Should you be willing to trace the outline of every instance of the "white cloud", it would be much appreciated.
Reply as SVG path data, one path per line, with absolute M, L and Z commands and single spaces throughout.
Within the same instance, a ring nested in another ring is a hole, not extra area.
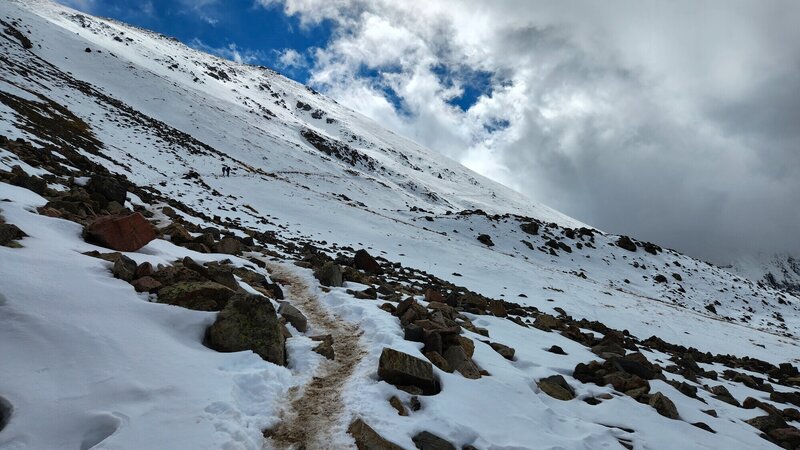
M 636 235 L 704 257 L 723 259 L 741 252 L 785 250 L 800 251 L 800 240 L 793 235 L 800 226 L 800 178 L 800 70 L 800 29 L 792 22 L 800 13 L 800 4 L 791 1 L 749 2 L 741 0 L 703 2 L 625 2 L 509 0 L 502 1 L 462 0 L 391 1 L 385 0 L 257 0 L 265 6 L 281 5 L 287 14 L 297 15 L 307 27 L 329 19 L 335 26 L 330 44 L 314 52 L 311 83 L 344 103 L 482 173 L 601 228 Z M 464 112 L 448 101 L 461 95 L 474 71 L 490 72 L 490 91 Z
M 278 52 L 277 61 L 279 68 L 284 69 L 289 69 L 304 68 L 308 66 L 308 61 L 304 55 L 293 49 L 288 48 Z
M 188 44 L 193 48 L 239 63 L 250 64 L 254 64 L 263 59 L 265 54 L 258 50 L 240 49 L 235 43 L 231 43 L 225 46 L 219 47 L 215 47 L 207 45 L 199 39 L 195 38 Z

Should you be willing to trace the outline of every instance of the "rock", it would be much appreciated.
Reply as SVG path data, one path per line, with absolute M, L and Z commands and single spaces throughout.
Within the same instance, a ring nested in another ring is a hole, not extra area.
M 647 360 L 645 356 L 639 352 L 635 352 L 623 357 L 616 357 L 609 360 L 611 366 L 617 369 L 640 377 L 647 380 L 656 378 L 659 373 L 659 369 Z
M 390 405 L 395 409 L 398 411 L 398 415 L 403 416 L 408 416 L 408 412 L 402 402 L 398 397 L 394 396 L 392 396 L 389 400 Z
M 323 286 L 336 287 L 340 287 L 343 285 L 342 270 L 338 264 L 328 261 L 320 268 L 313 273 Z
M 287 302 L 280 302 L 278 313 L 283 317 L 299 331 L 304 334 L 307 330 L 307 319 L 302 312 L 292 305 Z
M 489 344 L 494 350 L 506 359 L 512 361 L 514 361 L 515 349 L 499 343 L 494 342 Z
M 775 429 L 783 428 L 788 427 L 786 423 L 780 416 L 772 415 L 766 415 L 764 416 L 758 416 L 751 419 L 745 420 L 745 422 L 763 432 L 769 432 Z
M 603 375 L 602 380 L 603 384 L 611 384 L 617 391 L 624 392 L 628 392 L 637 389 L 646 387 L 649 393 L 649 385 L 648 381 L 636 375 L 623 372 L 616 372 L 611 374 Z
M 104 209 L 112 202 L 116 202 L 120 205 L 124 205 L 127 197 L 127 189 L 117 178 L 103 175 L 93 175 L 87 183 L 85 189 L 93 200 L 97 201 L 101 208 Z
M 158 291 L 162 286 L 160 282 L 153 278 L 149 276 L 143 276 L 145 277 L 138 278 L 132 281 L 131 284 L 137 292 L 146 292 L 153 293 Z
M 136 262 L 132 259 L 126 256 L 120 254 L 119 257 L 113 265 L 112 272 L 115 277 L 124 281 L 131 282 L 136 276 L 136 272 L 138 267 Z
M 411 438 L 418 450 L 456 450 L 456 447 L 447 441 L 427 431 L 424 431 Z
M 312 349 L 315 352 L 330 360 L 335 360 L 335 353 L 333 347 L 333 340 L 332 335 L 328 334 L 329 335 L 316 336 L 312 336 L 311 339 L 315 341 L 321 341 L 318 345 Z
M 692 425 L 699 428 L 712 433 L 717 433 L 711 427 L 703 422 L 694 422 L 696 423 L 692 423 Z
M 375 258 L 370 255 L 366 250 L 363 249 L 356 251 L 354 258 L 354 265 L 356 269 L 362 270 L 368 273 L 375 274 L 382 274 L 383 272 L 382 268 Z
M 800 448 L 800 430 L 794 427 L 788 426 L 786 427 L 773 429 L 767 433 L 769 436 L 779 442 L 783 448 L 794 449 Z
M 507 311 L 502 301 L 496 300 L 490 300 L 488 306 L 489 312 L 493 315 L 497 317 L 507 317 Z
M 144 262 L 138 266 L 136 270 L 136 278 L 139 278 L 147 276 L 151 276 L 154 272 L 153 268 L 151 263 L 147 262 Z
M 212 246 L 212 250 L 216 253 L 220 253 L 234 255 L 241 255 L 242 251 L 242 246 L 241 242 L 237 239 L 230 236 L 226 236 Z
M 439 381 L 434 375 L 431 363 L 402 352 L 397 351 L 387 347 L 383 349 L 379 362 L 378 375 L 381 379 L 397 386 L 415 386 L 422 390 L 422 392 L 428 395 L 434 395 L 440 391 Z
M 619 344 L 615 342 L 605 342 L 595 346 L 591 348 L 592 353 L 607 359 L 614 356 L 620 357 L 625 356 L 626 350 Z
M 651 407 L 655 408 L 658 413 L 663 416 L 672 419 L 678 419 L 679 415 L 676 407 L 671 400 L 660 392 L 656 392 L 655 394 L 651 395 L 648 403 Z
M 617 240 L 616 245 L 621 248 L 622 248 L 631 252 L 636 252 L 637 248 L 636 244 L 627 236 L 622 236 Z
M 441 370 L 448 373 L 452 373 L 453 369 L 449 365 L 446 359 L 439 353 L 435 351 L 430 351 L 425 353 L 426 358 L 434 365 Z
M 475 347 L 474 342 L 470 339 L 464 336 L 457 336 L 458 341 L 458 345 L 460 345 L 465 351 L 468 357 L 472 358 L 474 354 Z
M 741 406 L 738 400 L 737 401 L 723 385 L 719 385 L 711 388 L 710 391 L 716 399 L 730 404 L 738 407 Z
M 554 345 L 548 349 L 548 352 L 561 355 L 567 355 L 567 354 L 560 346 Z
M 477 237 L 478 241 L 479 241 L 485 245 L 490 247 L 495 245 L 494 244 L 490 236 L 486 234 L 481 234 Z
M 179 306 L 190 309 L 202 311 L 220 311 L 225 308 L 229 300 L 236 292 L 218 283 L 209 281 L 202 281 L 200 282 L 180 282 L 164 287 L 159 290 L 158 297 L 158 302 Z
M 0 245 L 4 246 L 8 246 L 14 241 L 19 240 L 28 236 L 24 232 L 15 225 L 11 224 L 3 223 L 0 226 Z
M 533 325 L 535 328 L 546 331 L 551 331 L 552 329 L 556 329 L 561 328 L 562 324 L 561 320 L 551 315 L 543 313 L 536 317 Z
M 87 226 L 84 232 L 87 242 L 120 251 L 129 252 L 134 252 L 156 238 L 156 230 L 139 212 L 126 216 L 106 216 L 97 219 Z
M 224 309 L 218 314 L 215 323 L 208 328 L 206 335 L 206 345 L 210 348 L 222 352 L 236 352 L 250 350 L 259 355 L 265 360 L 281 366 L 286 365 L 285 348 L 285 342 L 275 310 L 270 301 L 257 295 L 247 294 L 238 294 L 230 299 Z
M 193 242 L 193 236 L 181 225 L 177 223 L 173 223 L 161 231 L 170 236 L 170 242 L 179 245 Z
M 534 235 L 538 235 L 539 229 L 539 224 L 535 222 L 527 222 L 525 223 L 521 223 L 520 225 L 520 229 L 524 232 L 528 234 Z
M 575 398 L 574 390 L 572 388 L 561 375 L 554 375 L 549 377 L 541 379 L 537 382 L 537 386 L 548 395 L 559 400 L 567 401 Z
M 430 303 L 432 302 L 441 303 L 446 303 L 446 299 L 440 292 L 430 288 L 427 288 L 424 295 L 426 301 Z
M 478 379 L 481 377 L 480 370 L 467 354 L 464 348 L 460 346 L 450 346 L 444 353 L 443 355 L 450 368 L 462 374 L 465 378 L 472 379 Z
M 661 274 L 659 274 L 654 277 L 654 281 L 658 283 L 665 283 L 667 282 L 667 278 L 663 275 Z
M 355 419 L 348 428 L 348 433 L 354 438 L 356 446 L 358 450 L 404 450 L 403 448 L 383 438 L 379 434 L 360 419 Z

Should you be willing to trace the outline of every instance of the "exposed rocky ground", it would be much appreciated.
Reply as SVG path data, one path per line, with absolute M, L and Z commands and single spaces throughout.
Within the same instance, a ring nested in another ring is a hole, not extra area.
M 798 298 L 790 292 L 755 283 L 658 245 L 604 233 L 521 198 L 372 124 L 332 102 L 265 69 L 236 65 L 192 52 L 171 40 L 113 22 L 76 14 L 45 2 L 9 3 L 2 6 L 0 90 L 1 275 L 0 351 L 7 356 L 0 370 L 0 448 L 94 447 L 145 448 L 163 433 L 177 435 L 174 448 L 465 448 L 708 448 L 800 446 L 800 374 L 797 368 Z M 137 339 L 115 342 L 111 331 L 53 312 L 18 271 L 30 269 L 47 292 L 67 290 L 58 306 L 66 311 L 92 309 L 82 303 L 94 291 L 120 315 L 96 315 L 121 331 L 136 317 L 141 327 L 157 324 L 169 356 Z M 72 346 L 47 360 L 13 351 L 35 341 L 36 320 L 68 341 L 70 320 L 99 348 L 84 376 L 98 382 L 71 391 Z M 33 416 L 57 399 L 68 414 L 89 418 L 40 435 L 32 434 Z M 30 363 L 44 383 L 68 379 L 50 398 L 33 398 L 24 379 Z M 126 379 L 116 361 L 131 356 L 130 370 L 157 368 L 152 381 Z M 55 273 L 73 266 L 83 289 L 55 286 Z M 172 360 L 193 369 L 192 380 L 170 380 Z M 203 406 L 160 414 L 166 396 L 174 403 Z M 176 107 L 168 112 L 146 100 L 156 93 Z M 249 128 L 228 141 L 223 133 L 242 120 Z M 222 162 L 234 167 L 234 177 L 219 177 L 216 172 Z M 195 380 L 214 379 L 219 392 L 202 385 L 190 392 Z M 67 257 L 49 262 L 46 246 Z M 120 303 L 111 303 L 109 286 Z

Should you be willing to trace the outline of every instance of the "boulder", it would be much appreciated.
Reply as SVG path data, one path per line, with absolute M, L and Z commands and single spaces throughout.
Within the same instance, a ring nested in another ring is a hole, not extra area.
M 788 426 L 786 427 L 776 428 L 768 432 L 768 436 L 779 442 L 783 448 L 794 449 L 800 448 L 800 430 L 794 427 Z
M 356 269 L 362 270 L 368 273 L 375 274 L 383 274 L 382 268 L 375 258 L 370 255 L 366 250 L 362 249 L 357 251 L 356 252 L 354 258 L 354 265 Z
M 315 276 L 323 286 L 336 287 L 341 287 L 343 284 L 342 270 L 340 266 L 333 262 L 330 261 L 325 263 L 322 267 L 314 271 Z
M 575 398 L 574 390 L 572 388 L 561 375 L 554 375 L 549 377 L 541 379 L 537 382 L 537 386 L 548 395 L 559 400 L 567 401 Z
M 425 353 L 425 355 L 431 363 L 441 370 L 448 373 L 452 373 L 453 369 L 449 365 L 448 363 L 441 354 L 435 351 L 429 351 Z
M 490 247 L 495 245 L 492 241 L 491 237 L 489 235 L 485 234 L 480 234 L 477 238 L 481 243 L 485 245 Z
M 622 248 L 631 252 L 637 252 L 637 247 L 633 240 L 627 236 L 622 236 L 617 240 L 616 245 L 621 248 Z
M 162 233 L 166 234 L 170 236 L 170 242 L 179 245 L 193 242 L 193 236 L 181 225 L 177 223 L 172 223 L 171 225 L 163 229 L 162 228 Z
M 348 428 L 348 433 L 354 438 L 357 450 L 405 450 L 400 446 L 395 444 L 381 437 L 375 430 L 370 427 L 361 419 L 355 419 Z
M 418 450 L 457 450 L 454 445 L 440 437 L 427 431 L 423 431 L 411 438 Z
M 443 356 L 452 370 L 457 371 L 466 378 L 471 379 L 477 379 L 481 378 L 480 370 L 467 354 L 465 349 L 457 344 L 446 349 Z
M 528 234 L 534 235 L 538 235 L 539 229 L 539 224 L 535 222 L 527 222 L 525 223 L 521 223 L 520 225 L 520 229 L 524 232 Z
M 561 347 L 556 345 L 552 345 L 548 350 L 548 352 L 560 355 L 567 355 L 567 354 Z
M 439 381 L 434 375 L 431 363 L 402 352 L 397 351 L 387 347 L 383 349 L 379 362 L 378 375 L 381 379 L 395 385 L 402 386 L 415 386 L 422 390 L 422 392 L 428 395 L 434 395 L 440 391 Z
M 561 320 L 553 316 L 548 314 L 543 313 L 536 317 L 533 326 L 536 328 L 545 331 L 550 331 L 553 329 L 561 328 L 562 324 Z
M 156 238 L 156 229 L 138 212 L 125 216 L 106 216 L 98 218 L 87 226 L 84 231 L 85 239 L 91 243 L 115 250 L 127 252 L 134 252 Z
M 24 232 L 15 225 L 11 224 L 3 223 L 0 226 L 0 245 L 4 246 L 8 246 L 14 241 L 19 240 L 27 236 Z
M 215 323 L 208 328 L 206 335 L 206 345 L 210 348 L 222 352 L 236 352 L 250 350 L 257 354 L 267 361 L 280 365 L 286 365 L 285 341 L 275 309 L 269 300 L 257 295 L 247 294 L 238 294 L 230 299 L 224 309 L 218 314 Z
M 677 420 L 679 416 L 677 409 L 673 402 L 668 397 L 657 391 L 656 393 L 651 395 L 648 404 L 656 410 L 661 415 L 668 418 Z
M 280 302 L 278 313 L 297 330 L 302 333 L 307 332 L 307 319 L 301 311 L 289 303 L 284 301 L 285 302 Z
M 119 257 L 114 264 L 112 270 L 114 277 L 129 282 L 133 281 L 136 276 L 137 269 L 138 267 L 136 262 L 132 259 L 126 256 L 120 254 Z
M 744 421 L 759 430 L 763 432 L 769 432 L 776 429 L 784 428 L 788 426 L 784 420 L 780 416 L 774 415 L 766 415 L 762 416 L 758 416 Z
M 97 201 L 101 208 L 106 208 L 110 202 L 115 202 L 123 206 L 127 197 L 127 188 L 116 178 L 100 174 L 92 176 L 86 184 L 85 189 L 93 200 Z
M 180 282 L 161 288 L 158 294 L 158 302 L 179 306 L 190 309 L 202 311 L 221 311 L 236 292 L 218 283 L 209 281 L 205 281 L 195 282 L 189 281 L 187 282 Z
M 505 345 L 495 342 L 489 344 L 494 350 L 506 359 L 512 361 L 514 361 L 515 349 Z
M 146 292 L 153 293 L 158 291 L 162 286 L 160 282 L 153 278 L 149 276 L 143 276 L 145 277 L 138 278 L 132 281 L 131 284 L 137 292 Z
M 230 236 L 226 236 L 219 241 L 215 243 L 212 247 L 213 252 L 234 255 L 240 255 L 242 252 L 242 246 L 241 242 L 237 239 Z

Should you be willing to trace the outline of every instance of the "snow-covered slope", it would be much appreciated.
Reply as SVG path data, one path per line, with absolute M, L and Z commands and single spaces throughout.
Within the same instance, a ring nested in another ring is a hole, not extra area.
M 694 348 L 710 354 L 697 370 L 723 372 L 735 369 L 782 392 L 796 392 L 791 370 L 770 365 L 798 361 L 799 298 L 656 245 L 603 233 L 493 182 L 268 69 L 237 64 L 192 50 L 170 38 L 115 22 L 91 17 L 44 0 L 0 2 L 0 136 L 0 175 L 17 169 L 46 180 L 53 192 L 79 189 L 97 165 L 132 183 L 126 206 L 149 212 L 160 227 L 171 223 L 161 207 L 171 203 L 183 222 L 256 238 L 248 258 L 231 258 L 230 264 L 269 274 L 281 269 L 284 287 L 307 285 L 301 297 L 319 299 L 319 312 L 289 295 L 312 320 L 308 333 L 292 328 L 287 369 L 263 361 L 251 352 L 217 353 L 202 345 L 204 331 L 217 315 L 154 303 L 108 273 L 108 263 L 80 254 L 98 248 L 83 241 L 76 223 L 36 213 L 54 199 L 2 183 L 0 213 L 27 234 L 19 248 L 0 248 L 0 407 L 0 442 L 0 448 L 249 448 L 286 445 L 288 432 L 264 439 L 260 432 L 303 417 L 296 409 L 308 391 L 337 406 L 325 426 L 303 435 L 309 448 L 353 446 L 346 429 L 356 416 L 402 447 L 414 448 L 411 437 L 426 429 L 454 443 L 482 448 L 722 448 L 772 446 L 745 420 L 762 414 L 727 403 L 705 387 L 723 385 L 740 401 L 749 396 L 779 408 L 788 408 L 760 383 L 694 377 L 676 368 Z M 435 368 L 443 392 L 422 399 L 421 409 L 400 416 L 386 400 L 393 396 L 408 406 L 417 398 L 377 379 L 376 370 L 384 346 L 422 357 L 423 344 L 406 340 L 399 319 L 388 312 L 409 294 L 428 308 L 427 288 L 451 294 L 466 291 L 506 302 L 502 313 L 458 309 L 464 336 L 475 341 L 473 361 L 487 373 L 476 381 Z M 607 386 L 577 382 L 576 365 L 599 358 L 587 343 L 531 326 L 540 313 L 557 316 L 599 342 L 609 326 L 636 341 L 647 359 L 665 368 L 664 376 L 649 385 L 673 400 L 682 420 L 673 420 Z M 311 248 L 344 261 L 359 247 L 385 259 L 386 276 L 331 289 L 321 287 L 309 270 L 288 266 Z M 344 337 L 336 321 L 356 326 L 359 349 L 344 377 L 312 350 L 314 333 Z M 228 255 L 195 252 L 162 238 L 127 256 L 139 262 L 168 265 L 186 256 L 201 262 L 226 260 Z M 554 374 L 564 375 L 579 399 L 563 402 L 544 394 L 535 381 Z M 512 362 L 501 356 L 465 320 L 488 331 L 491 341 L 515 348 Z M 251 267 L 268 256 L 281 260 L 283 269 Z M 378 302 L 355 297 L 368 286 L 381 291 Z M 683 382 L 700 389 L 692 397 L 675 387 Z M 313 384 L 318 379 L 341 383 L 327 390 Z M 233 169 L 233 177 L 220 177 L 223 164 Z M 547 351 L 555 344 L 567 352 L 564 356 Z M 703 421 L 717 434 L 693 425 Z M 41 421 L 53 425 L 40 433 Z
M 761 255 L 738 259 L 730 268 L 731 271 L 754 281 L 763 283 L 771 287 L 778 289 L 783 289 L 796 294 L 800 293 L 800 259 L 794 256 L 787 254 L 774 254 L 772 255 Z

